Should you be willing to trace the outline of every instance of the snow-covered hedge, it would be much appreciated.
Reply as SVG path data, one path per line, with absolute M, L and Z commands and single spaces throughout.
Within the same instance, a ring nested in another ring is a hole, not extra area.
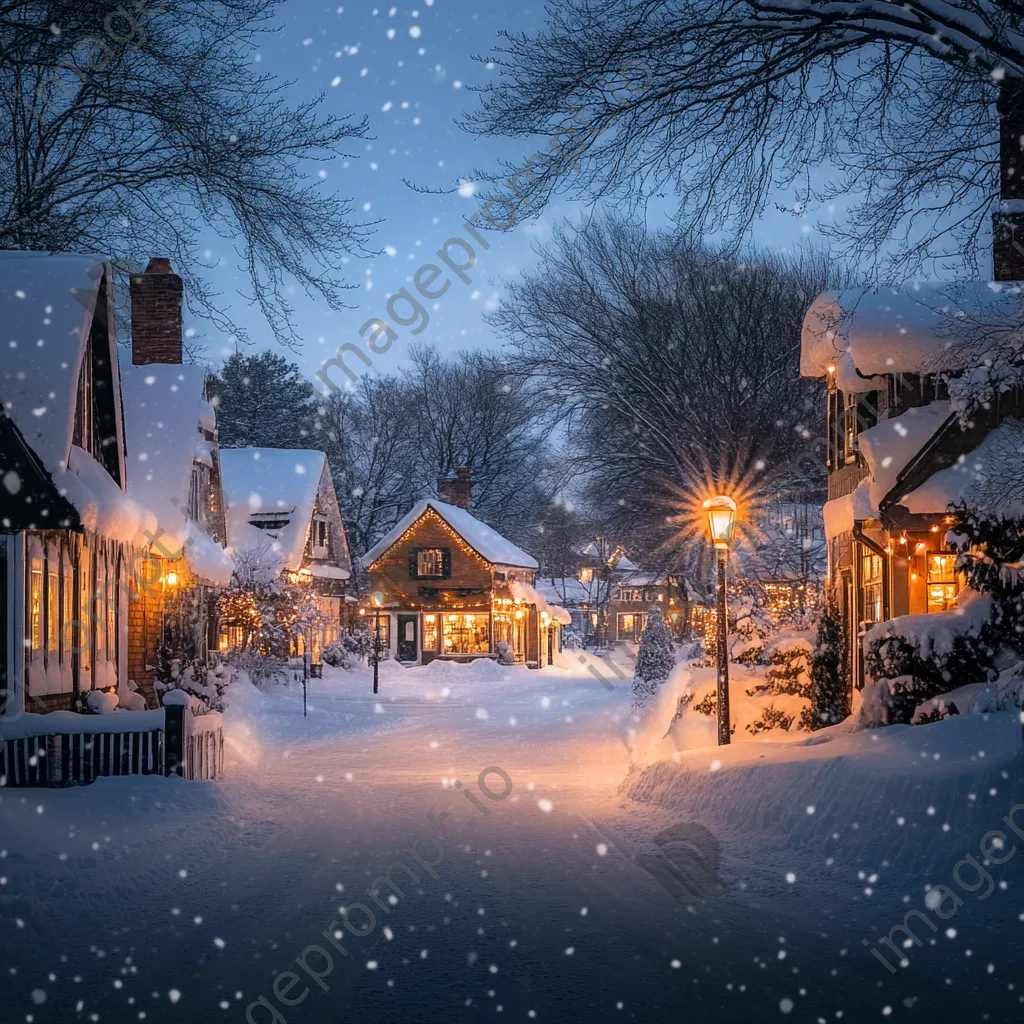
M 918 705 L 966 683 L 985 682 L 995 677 L 992 661 L 998 638 L 992 621 L 994 605 L 992 596 L 966 589 L 953 610 L 928 614 L 902 616 L 875 626 L 869 631 L 865 667 L 875 682 L 866 687 L 860 715 L 861 723 L 867 727 L 910 722 Z

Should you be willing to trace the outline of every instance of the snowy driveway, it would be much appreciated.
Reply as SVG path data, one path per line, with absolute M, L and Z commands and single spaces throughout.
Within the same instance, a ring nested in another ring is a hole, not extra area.
M 1009 887 L 957 918 L 961 938 L 913 951 L 911 967 L 894 979 L 859 946 L 861 938 L 897 924 L 940 860 L 894 847 L 893 862 L 910 864 L 909 877 L 878 880 L 866 899 L 864 875 L 886 844 L 838 845 L 828 865 L 817 837 L 781 825 L 772 842 L 760 843 L 774 825 L 758 813 L 758 793 L 732 798 L 733 816 L 715 811 L 706 794 L 680 792 L 667 804 L 630 801 L 619 788 L 629 768 L 622 733 L 629 715 L 629 693 L 622 683 L 610 692 L 586 672 L 445 668 L 405 671 L 389 664 L 375 700 L 366 673 L 335 672 L 311 685 L 309 717 L 303 720 L 301 691 L 237 689 L 231 708 L 227 779 L 215 786 L 158 779 L 106 780 L 75 791 L 7 791 L 0 800 L 0 917 L 4 982 L 0 1021 L 243 1021 L 332 1022 L 354 1016 L 380 1022 L 501 1020 L 874 1020 L 883 1015 L 915 1020 L 1016 1019 L 1022 872 L 1014 861 L 1001 869 Z M 689 905 L 678 901 L 634 859 L 658 851 L 650 839 L 667 826 L 690 822 L 709 827 L 722 845 L 721 891 Z M 975 799 L 959 824 L 966 837 L 994 828 L 1020 787 L 1015 776 L 994 797 Z M 976 789 L 1021 760 L 990 755 L 967 784 Z M 850 827 L 842 806 L 822 803 L 814 828 Z M 396 867 L 373 899 L 367 888 L 398 859 L 415 877 Z M 791 796 L 803 819 L 806 797 L 793 784 Z M 729 755 L 763 760 L 750 743 Z M 739 766 L 719 778 L 745 779 Z M 850 758 L 826 762 L 833 773 Z

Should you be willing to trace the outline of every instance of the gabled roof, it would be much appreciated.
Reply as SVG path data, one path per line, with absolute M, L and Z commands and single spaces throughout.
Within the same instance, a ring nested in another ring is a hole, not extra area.
M 281 568 L 296 571 L 302 566 L 309 528 L 319 494 L 323 493 L 329 503 L 334 492 L 325 453 L 316 450 L 260 448 L 222 449 L 220 454 L 227 511 L 228 548 L 234 552 L 247 548 L 268 552 Z M 348 574 L 348 552 L 338 512 L 339 543 L 343 553 L 337 560 Z M 274 524 L 260 529 L 254 523 Z M 338 507 L 335 497 L 332 512 Z
M 71 444 L 79 374 L 101 286 L 106 282 L 108 309 L 99 312 L 106 317 L 111 311 L 112 289 L 110 267 L 101 257 L 93 256 L 0 251 L 0 396 L 6 412 L 51 475 L 65 467 Z M 119 386 L 116 342 L 112 326 L 108 327 L 108 340 L 115 394 Z
M 5 413 L 60 493 L 77 510 L 79 522 L 85 529 L 125 541 L 136 540 L 153 520 L 146 510 L 129 498 L 107 470 L 72 442 L 79 377 L 94 318 L 105 325 L 102 356 L 109 368 L 113 399 L 110 404 L 117 447 L 117 471 L 122 481 L 125 477 L 121 439 L 123 435 L 117 343 L 114 329 L 112 276 L 109 264 L 100 256 L 1 251 L 0 256 L 0 397 Z M 97 306 L 103 294 L 106 306 Z
M 539 565 L 534 558 L 462 508 L 431 498 L 418 501 L 392 530 L 367 552 L 361 559 L 363 565 L 368 567 L 397 542 L 408 529 L 431 509 L 485 560 L 493 564 L 536 569 Z

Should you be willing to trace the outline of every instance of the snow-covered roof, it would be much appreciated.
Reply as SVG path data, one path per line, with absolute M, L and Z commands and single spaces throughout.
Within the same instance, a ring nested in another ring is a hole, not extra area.
M 614 562 L 614 569 L 625 572 L 634 572 L 640 570 L 638 566 L 623 553 Z
M 51 474 L 65 463 L 70 449 L 79 372 L 99 289 L 106 278 L 108 301 L 111 296 L 110 267 L 101 257 L 93 256 L 0 251 L 0 368 L 0 395 L 6 412 Z M 112 348 L 115 390 L 117 383 L 116 345 Z
M 870 497 L 871 479 L 864 479 L 854 490 L 847 494 L 828 501 L 823 505 L 823 515 L 826 540 L 831 541 L 834 537 L 852 530 L 855 522 L 861 522 L 878 517 L 878 507 L 872 504 Z
M 389 533 L 370 549 L 362 558 L 362 563 L 368 567 L 396 542 L 417 521 L 430 509 L 449 525 L 471 547 L 487 561 L 493 564 L 536 569 L 539 565 L 534 558 L 462 508 L 431 498 L 418 501 Z
M 805 376 L 824 376 L 831 365 L 836 368 L 838 386 L 849 391 L 871 390 L 879 384 L 863 380 L 864 376 L 900 373 L 920 373 L 963 369 L 984 353 L 988 343 L 985 327 L 1000 327 L 1020 322 L 1024 308 L 1024 291 L 1014 285 L 980 282 L 935 282 L 898 289 L 855 289 L 821 294 L 811 305 L 803 320 L 801 342 L 801 373 Z
M 107 471 L 88 453 L 76 445 L 71 445 L 66 469 L 59 469 L 52 474 L 57 489 L 78 509 L 81 524 L 85 530 L 119 541 L 141 543 L 147 531 L 152 533 L 156 526 L 155 516 L 119 488 Z
M 191 570 L 208 583 L 221 586 L 229 584 L 234 565 L 228 553 L 197 524 L 186 517 L 193 462 L 198 460 L 212 466 L 212 446 L 200 433 L 204 423 L 208 421 L 209 404 L 203 399 L 206 371 L 200 366 L 177 364 L 152 364 L 125 367 L 122 373 L 122 392 L 126 437 L 126 457 L 129 495 L 152 513 L 157 524 L 152 536 L 171 557 L 184 548 L 184 557 Z
M 949 504 L 961 501 L 986 514 L 1004 513 L 1017 514 L 1024 496 L 1024 421 L 1008 417 L 988 434 L 976 448 L 960 457 L 955 464 L 934 474 L 921 486 L 899 499 L 899 504 L 916 514 L 945 512 Z
M 268 551 L 283 569 L 296 571 L 302 566 L 308 532 L 322 480 L 327 469 L 326 454 L 316 450 L 259 448 L 222 449 L 220 454 L 227 513 L 228 549 L 235 552 L 248 548 Z M 264 523 L 262 528 L 253 523 Z
M 128 494 L 154 513 L 159 527 L 171 540 L 162 541 L 168 547 L 180 548 L 184 541 L 187 502 L 197 441 L 202 440 L 199 429 L 204 397 L 205 369 L 194 365 L 151 364 L 140 366 L 126 366 L 122 372 L 122 397 L 125 420 Z
M 553 621 L 561 625 L 571 625 L 571 615 L 565 608 L 548 602 L 545 595 L 529 584 L 522 581 L 513 581 L 511 585 L 511 592 L 514 600 L 519 601 L 536 606 L 538 613 L 542 614 L 546 613 Z
M 553 579 L 538 579 L 535 585 L 536 590 L 544 596 L 548 601 L 561 602 L 571 606 L 578 606 L 593 599 L 592 594 L 593 584 L 585 584 L 576 577 L 564 577 Z
M 869 496 L 876 513 L 880 502 L 894 487 L 901 472 L 953 414 L 949 400 L 939 400 L 925 406 L 912 408 L 898 416 L 880 422 L 875 426 L 858 434 L 858 445 L 866 460 L 871 476 Z

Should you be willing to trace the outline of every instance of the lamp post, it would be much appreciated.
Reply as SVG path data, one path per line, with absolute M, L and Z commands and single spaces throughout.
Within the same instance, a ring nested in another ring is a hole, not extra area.
M 717 681 L 718 745 L 730 744 L 730 724 L 727 633 L 728 628 L 727 615 L 726 566 L 737 505 L 733 499 L 723 494 L 704 501 L 703 507 L 707 514 L 717 562 Z
M 374 605 L 375 623 L 375 634 L 373 668 L 373 693 L 378 694 L 378 674 L 381 648 L 380 625 L 380 611 L 383 600 L 383 594 L 379 591 L 375 591 L 372 596 Z

